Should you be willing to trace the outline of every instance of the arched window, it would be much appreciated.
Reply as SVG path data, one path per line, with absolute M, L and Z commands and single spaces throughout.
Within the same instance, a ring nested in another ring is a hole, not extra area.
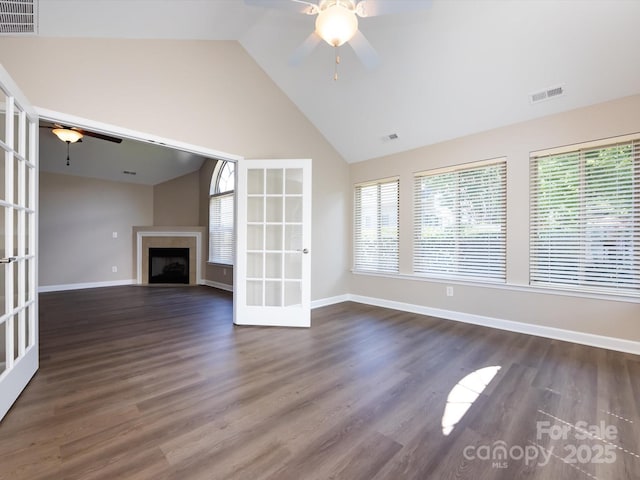
M 211 180 L 210 191 L 209 224 L 209 262 L 227 265 L 233 265 L 234 261 L 234 196 L 235 174 L 235 163 L 227 161 L 217 161 Z

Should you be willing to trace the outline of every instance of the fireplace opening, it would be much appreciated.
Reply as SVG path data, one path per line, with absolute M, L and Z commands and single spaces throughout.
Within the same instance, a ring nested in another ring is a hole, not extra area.
M 149 248 L 149 284 L 166 283 L 189 284 L 189 248 Z

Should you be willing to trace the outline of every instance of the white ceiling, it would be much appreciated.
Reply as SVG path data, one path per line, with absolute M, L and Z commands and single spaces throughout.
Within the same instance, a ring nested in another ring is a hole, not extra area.
M 640 93 L 640 65 L 637 48 L 640 43 L 640 0 L 434 0 L 431 10 L 418 13 L 360 19 L 360 28 L 381 56 L 381 65 L 373 71 L 364 69 L 348 46 L 341 47 L 340 79 L 333 83 L 333 48 L 323 43 L 298 67 L 288 66 L 288 57 L 314 28 L 314 17 L 247 6 L 240 0 L 41 0 L 39 35 L 75 37 L 236 39 L 349 163 L 360 161 L 599 102 Z M 529 103 L 529 93 L 563 84 L 566 95 L 534 105 Z M 398 139 L 390 142 L 383 137 L 396 132 Z

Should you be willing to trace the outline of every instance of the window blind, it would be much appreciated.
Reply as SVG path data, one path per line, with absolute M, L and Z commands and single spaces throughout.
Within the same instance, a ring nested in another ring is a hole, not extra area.
M 399 194 L 399 179 L 393 179 L 367 184 L 359 185 L 355 187 L 354 269 L 361 271 L 384 272 L 398 272 L 399 267 L 398 238 Z
M 531 195 L 530 234 L 530 283 L 574 289 L 640 295 L 640 140 L 636 139 L 587 149 L 577 149 L 559 154 L 533 157 L 530 162 Z
M 414 246 L 413 267 L 416 274 L 468 279 L 506 281 L 506 159 L 498 159 L 431 172 L 416 173 L 414 188 Z
M 209 262 L 222 264 L 233 265 L 234 261 L 234 192 L 210 197 L 209 220 Z

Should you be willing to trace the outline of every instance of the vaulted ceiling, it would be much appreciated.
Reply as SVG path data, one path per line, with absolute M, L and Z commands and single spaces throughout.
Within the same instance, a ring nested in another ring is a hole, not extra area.
M 314 28 L 314 17 L 265 8 L 246 6 L 242 0 L 49 0 L 40 2 L 39 35 L 44 36 L 237 40 L 348 162 L 356 162 L 616 98 L 640 93 L 640 65 L 637 48 L 640 43 L 640 0 L 576 0 L 572 1 L 520 0 L 433 0 L 431 8 L 422 12 L 360 19 L 360 28 L 380 55 L 380 66 L 367 71 L 347 45 L 342 47 L 338 82 L 333 81 L 334 49 L 323 42 L 297 67 L 289 66 L 288 58 Z M 562 85 L 565 95 L 532 105 L 530 93 Z M 390 141 L 388 135 L 396 134 L 398 138 Z

